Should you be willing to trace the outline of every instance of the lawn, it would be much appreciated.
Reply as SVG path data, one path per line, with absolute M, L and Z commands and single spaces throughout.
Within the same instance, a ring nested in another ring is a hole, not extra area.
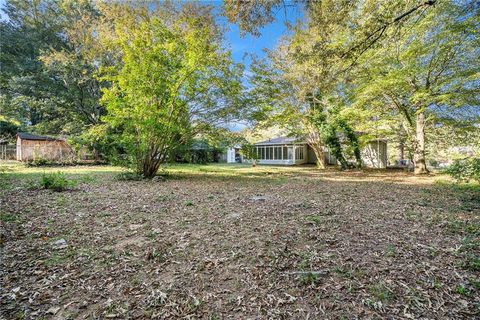
M 116 178 L 123 169 L 107 166 L 28 168 L 10 163 L 7 170 L 0 174 L 1 262 L 1 314 L 7 319 L 160 318 L 247 319 L 270 318 L 293 319 L 389 318 L 470 319 L 480 315 L 480 223 L 480 188 L 474 185 L 454 186 L 443 176 L 415 177 L 408 173 L 392 171 L 342 172 L 333 170 L 319 171 L 312 167 L 255 167 L 236 165 L 177 165 L 168 167 L 164 173 L 166 178 L 155 181 L 121 181 Z M 70 190 L 57 192 L 38 188 L 38 183 L 43 174 L 60 170 L 78 183 Z

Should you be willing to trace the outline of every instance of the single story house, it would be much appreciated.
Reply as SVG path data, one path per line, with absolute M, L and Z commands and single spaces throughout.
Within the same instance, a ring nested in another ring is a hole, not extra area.
M 259 164 L 281 165 L 315 164 L 317 160 L 315 153 L 308 143 L 298 138 L 286 137 L 279 137 L 254 144 L 256 149 Z M 362 150 L 362 159 L 365 166 L 375 168 L 387 168 L 387 142 L 383 138 L 369 142 Z M 240 153 L 240 148 L 237 146 L 227 150 L 227 163 L 243 162 L 243 159 Z M 325 156 L 325 162 L 332 165 L 338 162 L 326 149 Z
M 61 161 L 71 159 L 74 154 L 72 148 L 68 145 L 64 139 L 35 135 L 21 132 L 17 134 L 16 149 L 16 159 L 19 161 L 32 161 L 36 160 Z

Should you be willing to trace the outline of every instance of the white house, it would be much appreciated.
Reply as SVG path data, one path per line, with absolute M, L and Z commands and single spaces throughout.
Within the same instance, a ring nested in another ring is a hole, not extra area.
M 259 164 L 276 165 L 294 165 L 310 163 L 312 164 L 316 163 L 317 159 L 313 149 L 304 141 L 296 138 L 288 137 L 279 137 L 261 142 L 255 144 Z M 387 168 L 387 148 L 385 140 L 376 140 L 368 143 L 362 150 L 362 159 L 366 167 L 379 168 Z M 227 150 L 227 163 L 243 162 L 239 150 L 239 146 Z M 325 153 L 325 160 L 327 164 L 337 164 L 336 158 L 327 151 Z

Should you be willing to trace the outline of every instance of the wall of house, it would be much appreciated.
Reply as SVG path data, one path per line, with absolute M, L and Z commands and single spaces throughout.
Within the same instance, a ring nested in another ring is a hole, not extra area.
M 275 165 L 290 165 L 308 163 L 308 151 L 306 145 L 302 145 L 280 144 L 265 145 L 261 145 L 257 145 L 257 153 L 259 158 L 257 162 L 258 164 Z M 299 159 L 299 154 L 303 155 L 301 159 Z
M 17 138 L 17 160 L 22 161 L 31 161 L 36 160 L 43 159 L 51 161 L 68 161 L 73 159 L 74 154 L 70 146 L 66 142 L 62 141 L 52 141 L 30 140 L 26 140 Z
M 374 168 L 387 168 L 387 143 L 383 141 L 370 141 L 362 150 L 362 159 L 364 166 Z
M 295 147 L 295 164 L 303 164 L 308 163 L 308 150 L 307 145 L 301 145 Z M 299 158 L 299 152 L 301 152 L 303 156 L 304 157 Z
M 315 153 L 313 149 L 312 149 L 309 145 L 307 149 L 308 155 L 308 163 L 311 164 L 316 164 L 317 162 L 317 158 Z M 325 163 L 329 165 L 333 165 L 337 164 L 337 161 L 335 157 L 330 154 L 328 150 L 327 149 L 324 153 L 325 159 Z

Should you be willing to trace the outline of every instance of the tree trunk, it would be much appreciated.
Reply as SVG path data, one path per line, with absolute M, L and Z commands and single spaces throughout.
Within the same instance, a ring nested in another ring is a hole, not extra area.
M 425 151 L 425 112 L 418 112 L 416 115 L 416 124 L 415 139 L 413 147 L 414 155 L 414 174 L 425 174 L 429 172 L 426 166 Z
M 308 144 L 313 150 L 317 159 L 317 168 L 321 169 L 325 169 L 326 167 L 325 155 L 324 148 L 323 144 L 318 133 L 312 130 L 311 130 L 308 137 Z
M 402 163 L 403 165 L 404 157 L 404 141 L 402 140 L 400 140 L 399 145 L 399 160 L 403 162 Z
M 317 168 L 321 169 L 325 169 L 326 167 L 325 154 L 324 149 L 322 145 L 314 144 L 309 144 L 309 145 L 313 150 L 317 159 L 316 166 L 317 164 Z

